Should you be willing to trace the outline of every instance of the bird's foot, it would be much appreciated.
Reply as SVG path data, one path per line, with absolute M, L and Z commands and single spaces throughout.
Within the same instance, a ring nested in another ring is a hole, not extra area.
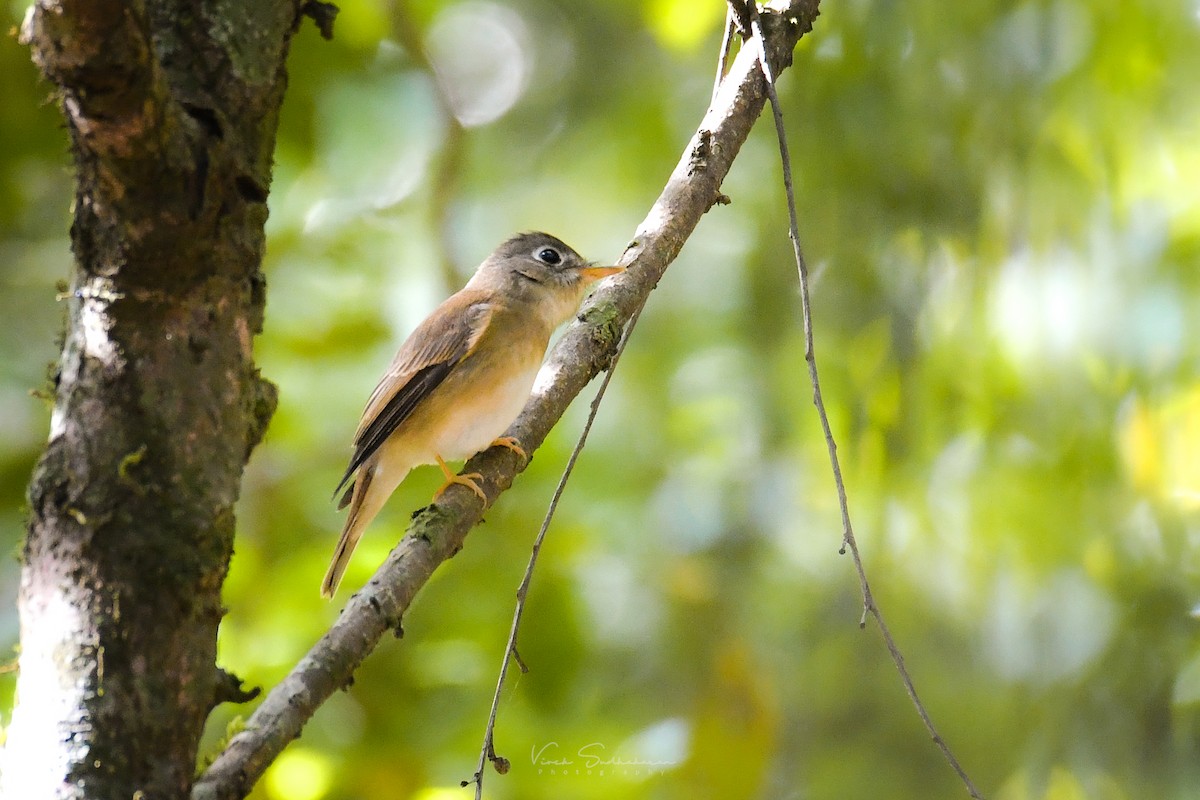
M 452 485 L 456 484 L 464 486 L 472 490 L 484 503 L 488 502 L 486 496 L 475 480 L 482 480 L 482 474 L 476 472 L 459 475 L 454 474 L 439 455 L 436 460 L 447 481 L 434 493 L 434 501 L 440 499 L 443 493 Z
M 468 473 L 461 475 L 451 475 L 443 485 L 435 492 L 434 497 L 435 501 L 441 498 L 442 494 L 452 485 L 456 484 L 464 486 L 468 488 L 476 494 L 482 501 L 486 502 L 487 498 L 483 491 L 475 481 L 482 479 L 481 473 Z
M 528 462 L 529 458 L 527 454 L 521 446 L 515 437 L 506 436 L 495 439 L 491 444 L 490 447 L 500 446 L 508 449 L 517 454 L 523 461 Z

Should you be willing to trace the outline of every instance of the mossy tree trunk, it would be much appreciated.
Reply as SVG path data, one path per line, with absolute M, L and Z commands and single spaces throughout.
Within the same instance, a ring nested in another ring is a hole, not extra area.
M 190 790 L 203 723 L 214 704 L 236 695 L 237 685 L 214 665 L 221 587 L 232 551 L 235 502 L 244 465 L 274 409 L 274 387 L 258 375 L 251 345 L 262 324 L 265 285 L 260 270 L 276 126 L 286 81 L 285 56 L 302 14 L 321 7 L 291 2 L 38 0 L 21 34 L 61 102 L 77 177 L 71 238 L 75 259 L 50 437 L 29 488 L 30 516 L 20 591 L 21 646 L 18 700 L 0 762 L 4 795 L 15 798 L 185 798 Z

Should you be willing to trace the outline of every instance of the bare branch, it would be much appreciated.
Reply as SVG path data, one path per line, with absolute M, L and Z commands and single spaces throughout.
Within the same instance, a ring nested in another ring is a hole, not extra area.
M 747 49 L 738 54 L 719 92 L 660 195 L 619 261 L 629 269 L 594 293 L 548 358 L 546 369 L 552 380 L 538 389 L 510 431 L 529 453 L 538 447 L 574 398 L 597 373 L 609 366 L 622 328 L 647 298 L 702 217 L 719 195 L 721 183 L 765 104 L 768 90 L 754 53 Z M 438 503 L 418 512 L 406 535 L 367 585 L 352 597 L 337 621 L 281 683 L 268 694 L 247 724 L 199 780 L 192 794 L 196 800 L 231 800 L 245 795 L 287 743 L 296 738 L 312 714 L 333 692 L 349 683 L 352 673 L 388 630 L 396 628 L 413 597 L 439 565 L 460 549 L 468 531 L 477 523 L 486 507 L 468 490 L 452 486 Z M 779 23 L 770 27 L 768 48 L 775 71 L 790 65 L 793 47 L 817 17 L 819 0 L 798 0 L 783 12 L 768 12 Z M 496 447 L 473 458 L 464 469 L 484 476 L 479 482 L 490 507 L 523 467 L 515 453 Z
M 822 427 L 838 496 L 843 526 L 842 554 L 849 548 L 859 580 L 865 609 L 859 626 L 863 628 L 868 613 L 875 619 L 907 692 L 929 734 L 966 787 L 971 797 L 981 800 L 981 796 L 971 780 L 937 730 L 918 695 L 901 653 L 893 638 L 873 597 L 852 527 L 846 491 L 835 442 L 822 396 L 814 347 L 807 263 L 801 247 L 789 152 L 781 106 L 775 87 L 775 78 L 768 60 L 766 41 L 755 3 L 739 3 L 748 7 L 753 38 L 764 57 L 760 60 L 771 104 L 778 141 L 789 216 L 789 236 L 792 242 L 800 283 L 806 358 L 814 402 Z
M 713 102 L 715 100 L 728 68 L 728 61 L 731 54 L 733 41 L 735 33 L 735 21 L 732 8 L 727 7 L 724 29 L 722 37 L 722 44 L 715 77 L 712 94 Z

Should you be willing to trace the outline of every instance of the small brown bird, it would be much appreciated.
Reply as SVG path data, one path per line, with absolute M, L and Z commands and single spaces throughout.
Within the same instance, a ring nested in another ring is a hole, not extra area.
M 493 445 L 503 445 L 525 456 L 518 443 L 509 437 L 499 438 L 520 413 L 529 396 L 552 332 L 576 310 L 586 287 L 597 279 L 622 271 L 621 267 L 593 266 L 555 236 L 534 232 L 518 234 L 502 244 L 481 264 L 466 286 L 435 309 L 402 344 L 390 367 L 369 399 L 354 438 L 355 451 L 334 495 L 350 482 L 338 508 L 351 507 L 321 590 L 323 596 L 332 598 L 364 529 L 411 470 L 418 465 L 438 463 L 447 479 L 434 498 L 455 482 L 466 486 L 486 500 L 475 480 L 480 474 L 454 475 L 445 461 L 465 459 Z

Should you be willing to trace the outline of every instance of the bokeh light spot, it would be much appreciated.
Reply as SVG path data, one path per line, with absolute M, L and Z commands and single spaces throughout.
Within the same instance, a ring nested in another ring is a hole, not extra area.
M 315 750 L 301 747 L 293 747 L 282 754 L 268 770 L 264 777 L 266 786 L 271 797 L 289 800 L 317 800 L 326 795 L 332 783 L 333 767 L 328 757 Z
M 646 8 L 647 23 L 658 40 L 667 46 L 679 50 L 690 50 L 703 43 L 708 34 L 720 24 L 724 7 L 721 3 L 697 3 L 692 0 L 654 0 Z
M 455 5 L 445 10 L 436 20 L 427 37 L 428 51 L 451 110 L 461 124 L 470 127 L 489 123 L 503 116 L 519 99 L 527 86 L 531 65 L 528 31 L 521 17 L 510 9 L 493 4 L 472 2 Z

